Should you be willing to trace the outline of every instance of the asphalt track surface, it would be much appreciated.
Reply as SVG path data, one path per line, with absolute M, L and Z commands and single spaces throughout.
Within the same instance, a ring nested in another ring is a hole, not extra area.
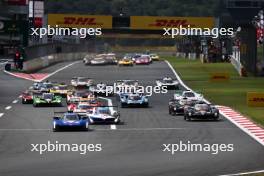
M 180 116 L 175 117 L 168 114 L 168 101 L 172 96 L 172 90 L 167 94 L 155 94 L 150 99 L 150 108 L 119 108 L 123 124 L 116 126 L 116 130 L 111 129 L 109 125 L 93 125 L 89 132 L 52 132 L 52 116 L 54 110 L 60 110 L 64 108 L 34 108 L 30 105 L 23 105 L 19 102 L 14 104 L 12 101 L 17 100 L 22 91 L 29 87 L 33 82 L 13 77 L 0 72 L 0 113 L 5 113 L 0 119 L 0 176 L 29 176 L 33 175 L 44 176 L 61 175 L 65 176 L 80 175 L 86 176 L 117 175 L 127 176 L 138 175 L 144 176 L 173 175 L 216 175 L 260 170 L 264 170 L 264 148 L 234 125 L 224 118 L 220 121 L 200 122 L 187 122 Z M 52 76 L 48 80 L 68 83 L 73 76 L 85 76 L 94 78 L 95 80 L 112 83 L 119 79 L 136 79 L 145 84 L 155 85 L 155 79 L 165 76 L 174 76 L 165 62 L 158 62 L 148 66 L 120 67 L 114 66 L 85 66 L 80 62 Z M 234 152 L 221 152 L 216 155 L 206 152 L 177 152 L 173 155 L 162 151 L 162 145 L 172 143 L 187 142 L 188 140 L 192 143 L 212 143 L 234 144 Z M 99 152 L 89 152 L 85 155 L 81 155 L 77 152 L 51 152 L 41 155 L 36 152 L 31 152 L 31 144 L 42 143 L 47 143 L 47 141 L 74 144 L 102 144 L 103 151 Z M 61 63 L 40 71 L 50 73 L 69 63 Z M 13 106 L 8 110 L 4 110 L 8 106 Z M 115 98 L 112 103 L 116 104 Z

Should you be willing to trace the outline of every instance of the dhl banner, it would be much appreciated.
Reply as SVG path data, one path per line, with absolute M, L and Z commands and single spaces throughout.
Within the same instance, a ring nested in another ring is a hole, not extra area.
M 152 30 L 161 30 L 164 28 L 177 28 L 181 26 L 187 28 L 189 24 L 191 26 L 189 27 L 206 28 L 211 28 L 215 27 L 215 19 L 212 17 L 175 17 L 149 16 L 131 16 L 130 19 L 130 28 L 133 29 Z
M 112 27 L 112 16 L 96 15 L 86 15 L 66 14 L 48 14 L 48 25 L 55 27 L 55 25 L 58 25 L 60 27 L 79 28 L 94 28 L 111 29 Z
M 229 81 L 230 77 L 230 75 L 228 73 L 222 72 L 223 73 L 219 72 L 215 72 L 217 73 L 212 73 L 210 76 L 210 81 L 214 82 L 223 81 Z
M 248 92 L 247 95 L 247 102 L 248 106 L 264 107 L 264 92 Z

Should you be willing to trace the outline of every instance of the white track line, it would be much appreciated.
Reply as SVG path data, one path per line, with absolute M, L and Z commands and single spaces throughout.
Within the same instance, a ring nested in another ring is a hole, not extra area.
M 8 110 L 12 108 L 12 106 L 9 106 L 5 107 L 6 110 Z
M 253 174 L 264 173 L 264 170 L 260 170 L 258 171 L 246 172 L 233 174 L 219 175 L 220 176 L 235 176 L 246 175 Z
M 39 82 L 43 81 L 51 76 L 52 76 L 57 73 L 75 64 L 80 62 L 81 61 L 76 61 L 63 67 L 49 74 L 43 78 L 37 81 Z
M 4 114 L 5 113 L 0 113 L 0 117 L 2 117 Z
M 116 125 L 112 124 L 111 126 L 110 124 L 110 129 L 112 130 L 116 130 L 116 128 L 117 130 Z
M 230 108 L 229 108 L 224 112 L 220 110 L 219 110 L 221 115 L 237 126 L 240 129 L 246 133 L 251 137 L 262 145 L 264 146 L 264 141 L 259 138 L 257 138 L 254 134 L 250 132 L 250 130 L 244 127 L 237 122 L 237 120 L 250 120 L 248 119 L 236 112 L 235 111 L 236 118 L 232 117 L 229 117 L 229 116 L 224 113 L 226 113 L 230 115 L 235 114 L 231 112 L 235 112 Z M 193 91 L 194 90 L 190 89 L 187 85 L 186 86 L 179 76 L 170 63 L 166 60 L 165 61 L 172 71 L 179 82 L 185 89 Z M 204 99 L 207 103 L 211 103 L 208 100 Z
M 19 101 L 17 100 L 15 100 L 11 103 L 15 104 Z

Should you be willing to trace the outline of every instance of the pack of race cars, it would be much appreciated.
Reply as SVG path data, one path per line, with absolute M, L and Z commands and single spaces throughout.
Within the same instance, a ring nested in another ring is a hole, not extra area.
M 160 59 L 159 55 L 158 55 L 154 53 L 150 54 L 138 53 L 128 53 L 124 55 L 121 59 L 117 59 L 116 55 L 113 53 L 110 53 L 106 54 L 88 55 L 84 57 L 83 62 L 86 65 L 92 65 L 90 66 L 97 65 L 117 65 L 121 67 L 121 66 L 125 66 L 144 65 L 148 65 L 152 63 L 154 61 L 159 61 Z
M 90 125 L 104 123 L 116 124 L 120 123 L 120 114 L 118 110 L 118 106 L 109 105 L 103 97 L 112 96 L 116 96 L 118 102 L 121 108 L 132 107 L 149 107 L 149 96 L 142 93 L 136 92 L 139 85 L 138 80 L 118 80 L 114 83 L 120 91 L 109 91 L 109 87 L 112 88 L 113 86 L 106 83 L 96 83 L 92 78 L 82 77 L 75 77 L 70 80 L 70 84 L 68 85 L 64 83 L 55 83 L 47 81 L 43 82 L 35 82 L 29 89 L 22 93 L 21 98 L 21 102 L 24 104 L 31 104 L 35 107 L 47 106 L 45 107 L 56 106 L 61 107 L 65 106 L 68 108 L 63 112 L 54 112 L 53 123 L 53 131 L 56 131 L 64 129 L 79 129 L 88 130 Z M 166 87 L 166 89 L 177 90 L 168 104 L 169 114 L 175 116 L 179 115 L 184 116 L 184 120 L 189 121 L 196 119 L 207 120 L 219 120 L 219 111 L 215 106 L 205 102 L 202 95 L 188 90 L 184 91 L 180 91 L 180 83 L 175 79 L 167 76 L 165 77 L 156 79 L 155 84 L 160 87 Z M 150 55 L 134 53 L 126 54 L 122 59 L 118 60 L 113 52 L 108 54 L 102 54 L 91 57 L 85 57 L 83 61 L 86 65 L 99 65 L 116 64 L 120 66 L 132 66 L 135 64 L 149 64 L 154 60 L 159 60 L 159 56 L 155 54 L 148 54 Z

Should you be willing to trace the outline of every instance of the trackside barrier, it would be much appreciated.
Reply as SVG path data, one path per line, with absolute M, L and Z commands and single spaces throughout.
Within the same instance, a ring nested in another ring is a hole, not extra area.
M 87 55 L 87 53 L 61 53 L 57 54 L 54 54 L 37 58 L 24 62 L 24 66 L 23 71 L 28 72 L 33 72 L 35 71 L 49 66 L 60 62 L 69 61 L 79 60 L 83 58 L 84 58 L 85 55 Z

